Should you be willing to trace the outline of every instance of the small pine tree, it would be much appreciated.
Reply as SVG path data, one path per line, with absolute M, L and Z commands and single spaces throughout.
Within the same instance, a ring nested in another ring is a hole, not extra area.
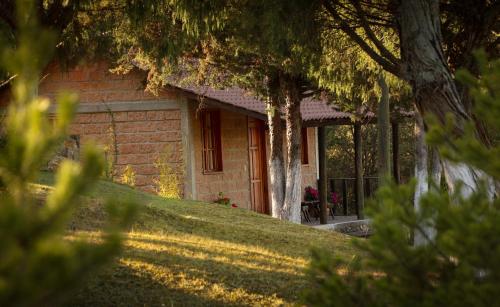
M 483 183 L 482 188 L 465 198 L 458 190 L 451 195 L 437 186 L 422 197 L 420 210 L 414 210 L 412 198 L 415 182 L 407 185 L 390 184 L 379 189 L 371 206 L 370 214 L 373 219 L 374 236 L 367 240 L 359 240 L 354 243 L 361 249 L 361 254 L 348 261 L 337 259 L 323 251 L 314 251 L 308 274 L 312 283 L 304 297 L 306 304 L 316 306 L 500 306 L 500 198 L 491 197 L 489 190 L 491 183 Z M 433 124 L 428 132 L 428 142 L 439 149 L 441 156 L 458 163 L 466 163 L 482 170 L 497 184 L 500 179 L 500 149 L 498 142 L 488 148 L 478 141 L 471 123 L 465 136 L 459 139 L 451 139 L 453 124 L 446 127 Z M 480 53 L 477 60 L 483 76 L 478 80 L 464 70 L 456 75 L 468 86 L 476 104 L 475 114 L 490 126 L 497 140 L 500 126 L 500 59 L 487 64 L 484 54 Z M 425 227 L 435 228 L 435 238 L 428 238 L 428 244 L 415 246 L 411 242 L 412 234 L 426 235 Z
M 112 219 L 109 232 L 105 233 L 101 244 L 93 244 L 80 240 L 64 240 L 67 224 L 78 198 L 101 175 L 104 162 L 102 154 L 92 147 L 85 148 L 81 164 L 71 161 L 64 161 L 57 170 L 55 188 L 42 200 L 35 195 L 31 183 L 35 182 L 41 168 L 64 140 L 76 107 L 76 96 L 69 94 L 59 95 L 57 115 L 52 122 L 48 118 L 49 100 L 35 96 L 41 70 L 50 58 L 55 42 L 53 33 L 39 29 L 34 12 L 34 1 L 17 1 L 17 24 L 20 34 L 16 49 L 1 50 L 5 69 L 16 76 L 12 84 L 12 97 L 3 128 L 5 142 L 0 149 L 0 179 L 3 184 L 0 190 L 0 306 L 16 306 L 53 305 L 60 304 L 69 291 L 77 286 L 89 272 L 115 255 L 120 246 L 119 229 L 131 218 L 131 206 L 109 206 L 109 214 Z

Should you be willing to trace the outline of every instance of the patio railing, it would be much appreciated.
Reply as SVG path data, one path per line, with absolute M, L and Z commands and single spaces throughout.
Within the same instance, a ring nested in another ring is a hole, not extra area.
M 355 178 L 346 177 L 344 178 L 328 178 L 328 195 L 327 193 L 328 202 L 331 202 L 331 193 L 333 192 L 337 193 L 339 201 L 339 205 L 334 207 L 334 213 L 337 215 L 357 215 L 357 205 L 355 199 L 356 186 L 355 182 Z M 364 178 L 364 193 L 365 199 L 371 197 L 377 188 L 379 179 L 374 176 L 368 176 Z

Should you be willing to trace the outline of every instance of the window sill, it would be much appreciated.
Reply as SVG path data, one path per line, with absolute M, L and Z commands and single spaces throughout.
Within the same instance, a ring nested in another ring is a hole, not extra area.
M 218 175 L 223 174 L 223 171 L 202 171 L 202 174 L 205 175 Z

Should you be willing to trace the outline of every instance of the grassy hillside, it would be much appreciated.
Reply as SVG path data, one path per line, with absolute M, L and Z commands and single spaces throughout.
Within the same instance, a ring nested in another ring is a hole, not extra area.
M 122 255 L 100 273 L 88 280 L 84 289 L 73 296 L 70 305 L 104 306 L 129 305 L 153 306 L 240 305 L 286 305 L 296 303 L 301 290 L 307 286 L 304 275 L 304 270 L 308 263 L 311 246 L 322 246 L 342 256 L 351 257 L 354 252 L 349 243 L 350 238 L 340 234 L 316 230 L 309 227 L 280 221 L 247 210 L 200 202 L 166 199 L 137 191 L 122 185 L 101 181 L 85 200 L 85 205 L 78 210 L 69 228 L 77 232 L 97 236 L 105 218 L 102 208 L 103 198 L 135 198 L 141 208 L 134 224 L 126 233 L 125 249 Z M 42 191 L 50 188 L 53 179 L 49 174 L 43 174 L 39 187 Z

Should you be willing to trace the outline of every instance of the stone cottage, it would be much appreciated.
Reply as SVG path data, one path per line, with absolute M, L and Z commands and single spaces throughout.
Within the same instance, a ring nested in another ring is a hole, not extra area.
M 206 87 L 170 87 L 163 89 L 156 95 L 144 92 L 145 72 L 135 70 L 125 75 L 111 74 L 105 61 L 62 70 L 55 64 L 48 66 L 39 87 L 39 95 L 54 98 L 59 91 L 66 90 L 78 93 L 80 100 L 77 115 L 71 127 L 70 135 L 79 145 L 91 141 L 103 146 L 118 178 L 127 166 L 135 172 L 135 184 L 139 189 L 155 192 L 155 180 L 159 175 L 158 161 L 162 161 L 176 171 L 181 179 L 179 188 L 184 198 L 208 201 L 214 201 L 221 192 L 239 206 L 263 213 L 269 213 L 269 202 L 267 157 L 269 153 L 269 142 L 266 124 L 265 104 L 238 88 L 219 90 Z M 317 176 L 317 125 L 349 118 L 349 114 L 340 112 L 320 101 L 310 99 L 302 105 L 303 129 L 302 186 L 316 186 Z

